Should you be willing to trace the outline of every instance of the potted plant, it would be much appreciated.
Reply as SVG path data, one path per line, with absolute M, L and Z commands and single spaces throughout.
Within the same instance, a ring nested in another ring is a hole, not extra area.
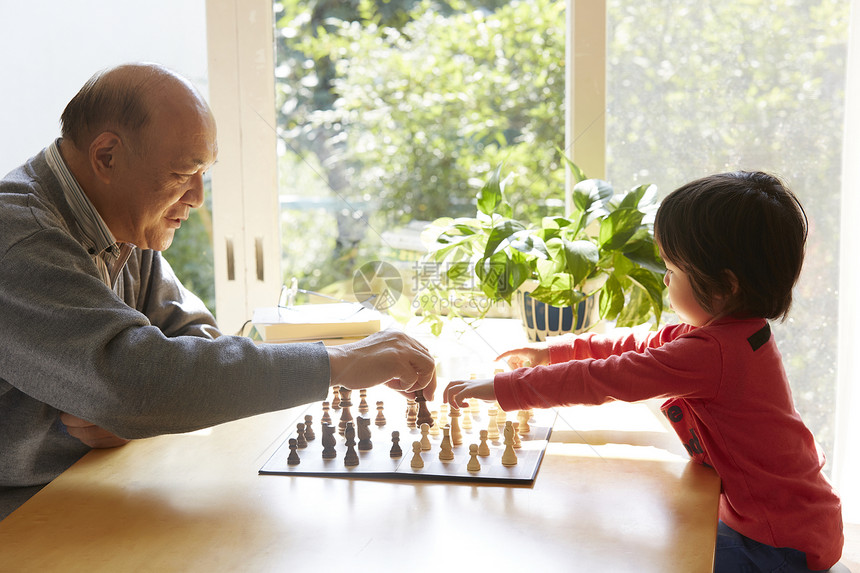
M 538 225 L 516 219 L 504 193 L 507 181 L 503 178 L 501 165 L 494 170 L 477 196 L 477 215 L 473 218 L 441 218 L 433 222 L 422 236 L 429 250 L 421 264 L 436 264 L 439 270 L 438 279 L 425 284 L 415 301 L 435 335 L 441 332 L 444 317 L 482 318 L 493 304 L 502 301 L 511 303 L 517 292 L 521 308 L 528 297 L 551 307 L 574 308 L 587 312 L 590 305 L 600 319 L 615 320 L 618 326 L 635 326 L 654 318 L 658 325 L 663 311 L 664 269 L 653 234 L 653 216 L 656 209 L 656 191 L 652 185 L 643 185 L 618 195 L 607 181 L 589 178 L 572 162 L 562 155 L 574 176 L 573 209 L 568 216 L 545 216 Z M 589 326 L 588 321 L 580 320 L 581 330 Z M 530 338 L 542 339 L 541 335 L 530 332 Z

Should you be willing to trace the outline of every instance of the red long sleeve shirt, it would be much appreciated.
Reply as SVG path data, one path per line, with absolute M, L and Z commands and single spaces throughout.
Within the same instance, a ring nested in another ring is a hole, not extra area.
M 497 399 L 504 410 L 539 408 L 576 404 L 600 404 L 617 399 L 630 402 L 653 398 L 667 398 L 662 408 L 693 459 L 714 467 L 722 481 L 719 515 L 726 524 L 747 537 L 775 547 L 789 547 L 805 552 L 810 569 L 827 569 L 840 559 L 843 543 L 840 499 L 823 473 L 824 457 L 796 410 L 781 358 L 765 319 L 742 320 L 727 318 L 699 328 L 683 324 L 670 326 L 642 335 L 631 334 L 617 338 L 596 335 L 564 336 L 550 344 L 551 365 L 528 368 L 497 374 L 493 382 Z

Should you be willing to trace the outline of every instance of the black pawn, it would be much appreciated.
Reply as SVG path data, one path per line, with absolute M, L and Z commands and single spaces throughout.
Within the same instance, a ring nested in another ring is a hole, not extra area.
M 383 411 L 384 408 L 383 401 L 377 401 L 376 404 L 377 411 L 377 415 L 375 419 L 375 424 L 380 428 L 386 426 L 386 420 Z
M 292 466 L 300 464 L 300 459 L 297 452 L 297 440 L 294 438 L 289 438 L 289 445 L 290 453 L 287 460 L 288 465 Z
M 296 440 L 298 449 L 303 449 L 307 447 L 307 442 L 305 436 L 305 423 L 297 423 L 297 436 Z
M 399 444 L 400 437 L 399 436 L 399 431 L 393 431 L 391 435 L 392 442 L 392 446 L 390 452 L 390 458 L 398 458 L 402 456 L 402 450 Z
M 359 459 L 355 448 L 356 444 L 355 439 L 355 429 L 353 423 L 349 422 L 346 427 L 345 434 L 347 450 L 344 459 L 344 466 L 351 467 L 359 465 Z
M 304 436 L 307 441 L 311 441 L 315 439 L 315 434 L 312 427 L 312 421 L 313 417 L 310 415 L 305 415 L 305 421 Z

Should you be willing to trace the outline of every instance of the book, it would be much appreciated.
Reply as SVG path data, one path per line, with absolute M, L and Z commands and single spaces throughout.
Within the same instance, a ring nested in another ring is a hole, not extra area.
M 289 307 L 266 307 L 255 309 L 251 324 L 264 342 L 305 341 L 328 339 L 358 339 L 380 331 L 381 317 L 379 312 L 356 303 L 333 303 L 329 304 L 296 305 Z

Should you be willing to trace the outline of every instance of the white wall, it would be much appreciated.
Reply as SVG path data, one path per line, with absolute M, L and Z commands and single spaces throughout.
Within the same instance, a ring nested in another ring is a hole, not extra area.
M 205 0 L 0 0 L 0 176 L 27 160 L 59 135 L 59 117 L 66 104 L 88 78 L 98 70 L 129 61 L 150 61 L 160 63 L 186 76 L 208 94 Z

